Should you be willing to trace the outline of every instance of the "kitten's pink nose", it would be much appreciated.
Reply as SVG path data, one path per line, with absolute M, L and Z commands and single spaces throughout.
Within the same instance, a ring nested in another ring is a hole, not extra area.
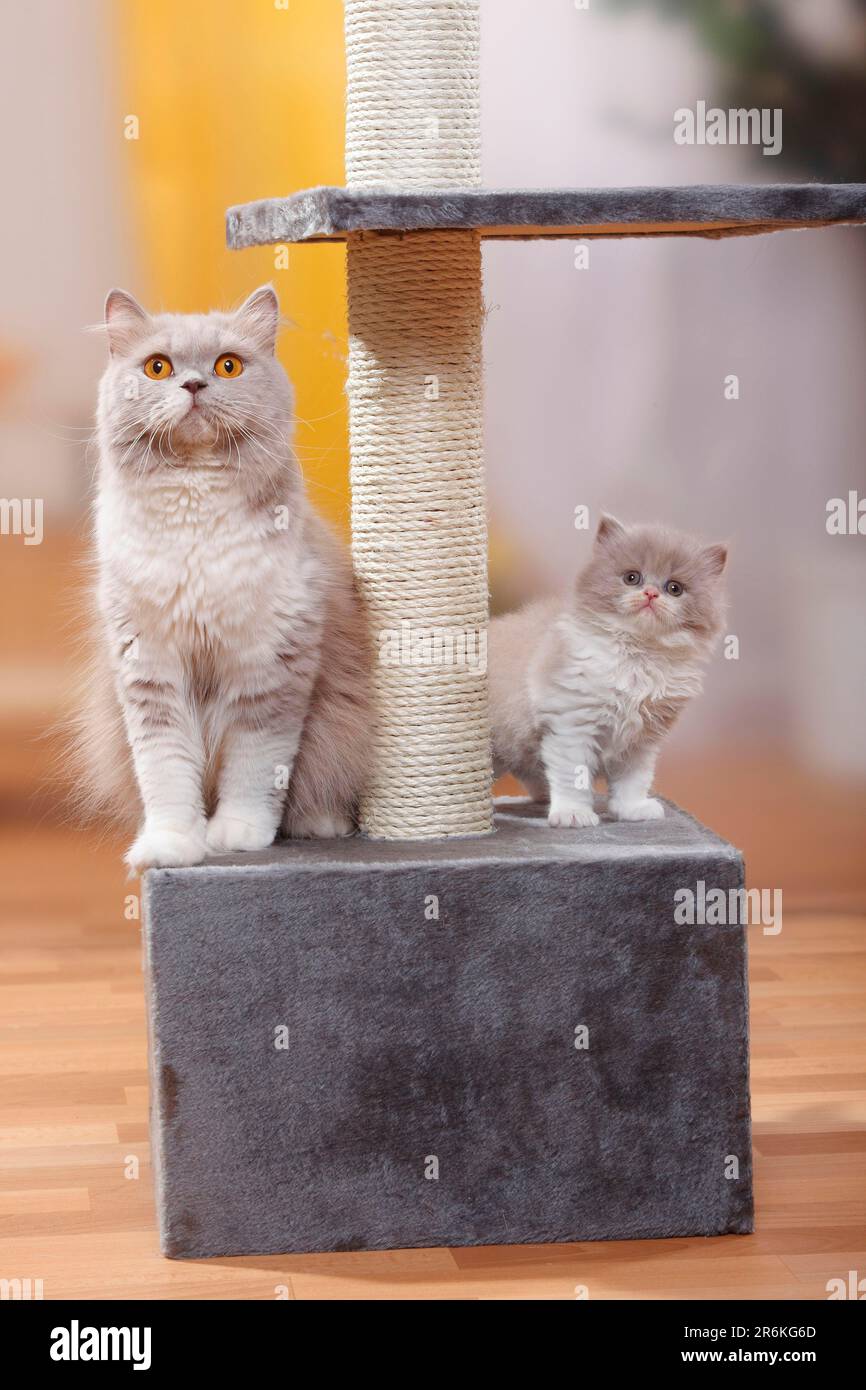
M 198 379 L 191 379 L 181 383 L 182 388 L 190 392 L 193 396 L 200 390 L 205 388 L 207 384 L 205 381 Z
M 660 591 L 656 588 L 648 586 L 643 589 L 644 596 L 650 601 L 660 596 Z

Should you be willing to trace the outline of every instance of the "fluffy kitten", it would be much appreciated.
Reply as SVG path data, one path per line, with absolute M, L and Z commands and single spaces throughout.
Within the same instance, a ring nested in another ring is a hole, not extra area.
M 210 852 L 262 849 L 272 842 L 281 823 L 287 834 L 329 836 L 350 833 L 369 742 L 370 707 L 364 625 L 348 559 L 308 504 L 291 445 L 293 393 L 274 352 L 280 313 L 275 292 L 265 285 L 233 313 L 150 316 L 131 296 L 115 289 L 106 300 L 105 317 L 111 356 L 100 386 L 98 412 L 99 473 L 95 517 L 98 656 L 88 680 L 88 700 L 80 722 L 78 747 L 84 774 L 82 794 L 91 811 L 125 812 L 143 822 L 126 858 L 131 870 L 196 863 Z
M 701 663 L 707 658 L 723 617 L 722 575 L 727 556 L 723 545 L 707 545 L 653 525 L 626 527 L 608 514 L 601 517 L 590 562 L 578 577 L 572 597 L 539 601 L 491 623 L 488 654 L 496 774 L 512 772 L 538 801 L 549 801 L 551 826 L 595 826 L 600 819 L 593 809 L 592 778 L 603 771 L 609 784 L 609 813 L 624 821 L 663 818 L 663 804 L 649 795 L 660 743 L 686 703 L 701 687 Z

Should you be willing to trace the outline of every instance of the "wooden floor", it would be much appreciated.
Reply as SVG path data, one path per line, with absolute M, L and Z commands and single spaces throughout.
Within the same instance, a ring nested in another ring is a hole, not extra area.
M 750 931 L 754 1104 L 758 1218 L 755 1236 L 670 1241 L 169 1262 L 157 1253 L 147 1138 L 147 1096 L 139 923 L 124 916 L 127 896 L 137 888 L 122 876 L 119 843 L 60 827 L 53 819 L 64 767 L 56 744 L 38 735 L 60 713 L 68 678 L 70 642 L 79 626 L 71 596 L 80 578 L 81 535 L 52 533 L 41 548 L 0 547 L 0 590 L 16 599 L 0 606 L 0 641 L 5 663 L 0 690 L 0 1278 L 42 1279 L 45 1298 L 275 1298 L 281 1285 L 295 1298 L 573 1298 L 576 1286 L 587 1286 L 590 1298 L 825 1298 L 827 1279 L 866 1269 L 866 788 L 836 784 L 796 769 L 786 751 L 740 745 L 717 757 L 662 758 L 660 788 L 746 851 L 751 885 L 784 890 L 784 926 L 779 937 Z
M 666 1241 L 227 1259 L 180 1264 L 157 1254 L 147 1137 L 147 1096 L 139 925 L 124 917 L 129 885 L 120 870 L 119 844 L 48 824 L 4 830 L 0 859 L 3 927 L 0 946 L 0 1277 L 43 1279 L 44 1298 L 141 1298 L 274 1299 L 282 1285 L 296 1299 L 571 1299 L 582 1285 L 593 1299 L 668 1298 L 825 1299 L 827 1280 L 857 1270 L 866 1277 L 866 962 L 863 867 L 859 860 L 838 867 L 828 906 L 815 911 L 816 885 L 800 881 L 786 903 L 783 931 L 773 938 L 751 930 L 753 1073 L 758 1223 L 754 1236 Z M 770 869 L 782 846 L 759 848 L 757 861 Z

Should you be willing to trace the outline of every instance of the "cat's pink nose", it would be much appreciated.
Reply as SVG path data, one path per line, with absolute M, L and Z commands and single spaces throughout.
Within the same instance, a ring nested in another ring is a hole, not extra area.
M 651 587 L 645 587 L 643 591 L 644 596 L 650 601 L 660 596 L 660 592 L 657 588 Z
M 191 379 L 181 383 L 182 388 L 194 395 L 200 390 L 205 388 L 207 383 L 202 380 L 196 379 Z

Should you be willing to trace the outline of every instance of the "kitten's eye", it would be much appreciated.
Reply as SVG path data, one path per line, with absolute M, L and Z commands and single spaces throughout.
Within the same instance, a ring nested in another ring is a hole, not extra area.
M 163 380 L 173 375 L 173 367 L 169 357 L 157 354 L 148 358 L 143 365 L 143 369 L 147 377 L 153 380 Z
M 623 576 L 623 580 L 625 584 L 632 586 L 639 586 L 642 582 L 642 574 L 637 571 L 633 570 L 626 572 Z
M 684 588 L 682 584 L 676 580 L 670 579 L 664 586 L 665 590 L 669 595 L 677 597 L 682 595 Z
M 233 354 L 224 354 L 216 360 L 214 367 L 214 371 L 217 376 L 224 378 L 230 378 L 239 376 L 243 372 L 244 367 L 240 358 Z

